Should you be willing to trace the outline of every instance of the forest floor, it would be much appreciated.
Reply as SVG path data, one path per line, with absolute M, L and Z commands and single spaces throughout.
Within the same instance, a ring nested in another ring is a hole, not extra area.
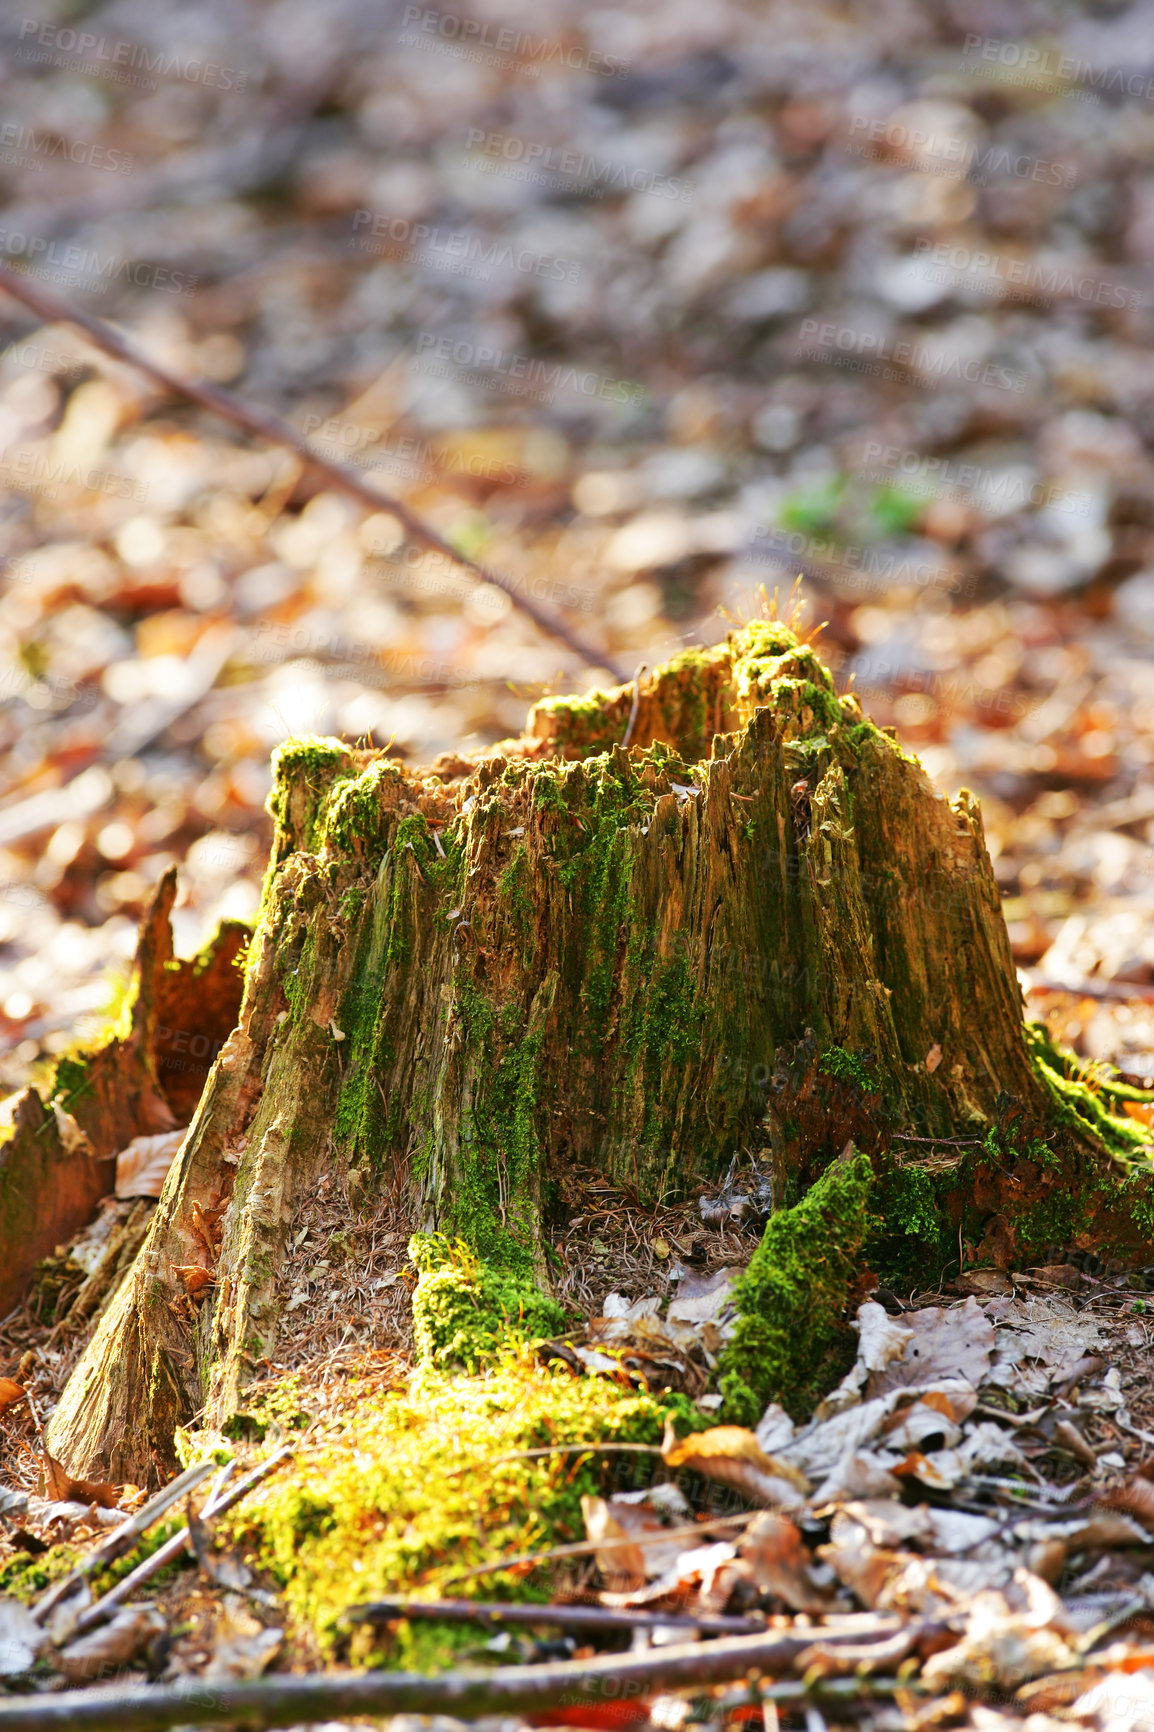
M 1154 111 L 1114 76 L 1149 84 L 1149 7 L 1090 10 L 1058 22 L 1001 0 L 974 26 L 958 9 L 884 0 L 855 17 L 823 4 L 747 7 L 730 0 L 584 12 L 567 0 L 500 9 L 522 46 L 470 52 L 411 8 L 349 0 L 227 9 L 124 1 L 86 14 L 108 43 L 180 52 L 159 72 L 84 61 L 51 11 L 1 26 L 6 102 L 21 135 L 2 161 L 5 257 L 129 332 L 163 361 L 271 407 L 556 609 L 629 668 L 716 637 L 794 581 L 831 667 L 946 789 L 978 792 L 1028 1010 L 1083 1059 L 1154 1081 L 1154 471 L 1151 175 Z M 0 1093 L 46 1078 L 57 1055 L 100 1027 L 124 980 L 140 916 L 166 867 L 179 864 L 178 949 L 191 955 L 224 918 L 252 919 L 268 854 L 269 754 L 282 739 L 306 730 L 372 741 L 417 764 L 516 734 L 534 697 L 585 688 L 594 675 L 487 586 L 407 545 L 391 515 L 360 512 L 282 451 L 256 445 L 5 301 L 0 321 Z M 1005 1478 L 1054 1486 L 1084 1522 L 1154 1457 L 1146 1279 L 1069 1263 L 986 1290 L 965 1270 L 941 1292 L 886 1297 L 895 1317 L 941 1305 L 1034 1344 L 1025 1386 L 1048 1417 Z M 413 1348 L 406 1224 L 387 1211 L 356 1220 L 347 1256 L 322 1250 L 348 1211 L 336 1183 L 306 1207 L 277 1378 L 295 1376 L 307 1422 L 294 1441 L 319 1459 L 355 1403 L 404 1387 Z M 591 1320 L 615 1293 L 631 1305 L 749 1261 L 756 1224 L 708 1228 L 695 1198 L 655 1216 L 593 1191 L 557 1241 L 562 1299 Z M 316 1659 L 306 1628 L 187 1566 L 160 1590 L 175 1639 L 153 1670 L 200 1675 L 228 1642 L 253 1643 L 239 1670 L 273 1659 L 246 1621 L 288 1629 L 284 1664 Z M 1140 1538 L 1117 1527 L 1070 1539 L 1045 1568 L 1082 1619 L 1154 1604 Z M 0 1323 L 0 1374 L 23 1375 L 44 1420 L 85 1338 L 55 1321 L 56 1293 Z M 1062 1711 L 1063 1689 L 996 1705 L 873 1705 L 877 1725 L 971 1722 L 981 1732 Z M 36 1498 L 42 1469 L 33 1415 L 17 1405 L 0 1416 L 3 1483 Z M 8 1525 L 0 1567 L 95 1531 L 76 1510 Z M 974 1496 L 1000 1525 L 968 1594 L 1005 1591 L 1005 1560 L 1053 1537 L 1007 1539 L 997 1487 Z M 858 1550 L 935 1552 L 876 1511 Z M 1079 1724 L 1148 1725 L 1154 1688 L 1112 1719 L 1086 1706 Z M 674 1382 L 695 1402 L 709 1361 L 685 1344 Z M 1044 31 L 1045 70 L 1027 75 L 1017 51 Z M 1141 1609 L 1120 1626 L 1132 1650 L 1151 1638 Z M 829 1522 L 801 1530 L 807 1547 L 830 1544 Z

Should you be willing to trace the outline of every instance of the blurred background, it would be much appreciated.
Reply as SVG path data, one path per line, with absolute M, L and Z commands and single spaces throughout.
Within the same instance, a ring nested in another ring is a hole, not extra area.
M 921 756 L 942 789 L 978 791 L 1029 1008 L 1086 1057 L 1154 1077 L 1154 280 L 1154 6 L 879 0 L 859 10 L 755 0 L 482 3 L 463 11 L 370 0 L 130 0 L 90 7 L 15 0 L 0 25 L 0 258 L 125 331 L 161 361 L 269 407 L 425 515 L 457 545 L 503 570 L 628 670 L 724 632 L 794 586 L 839 681 Z M 415 765 L 517 733 L 536 696 L 608 682 L 489 587 L 407 543 L 394 517 L 357 508 L 294 460 L 175 400 L 0 294 L 0 1085 L 12 1090 L 100 1018 L 132 953 L 138 917 L 163 869 L 179 862 L 178 947 L 191 953 L 224 916 L 251 917 L 268 849 L 268 755 L 282 738 L 310 731 L 375 742 Z

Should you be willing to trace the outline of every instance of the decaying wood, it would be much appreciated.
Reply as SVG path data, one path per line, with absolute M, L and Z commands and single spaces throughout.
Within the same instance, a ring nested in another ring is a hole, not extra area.
M 174 960 L 170 915 L 176 892 L 176 870 L 164 874 L 142 928 L 133 967 L 130 1029 L 95 1052 L 61 1063 L 52 1100 L 30 1087 L 16 1104 L 12 1135 L 0 1145 L 0 1316 L 23 1298 L 36 1263 L 67 1241 L 90 1219 L 100 1199 L 113 1189 L 116 1153 L 136 1136 L 168 1131 L 188 1122 L 222 1037 L 234 1023 L 240 999 L 239 971 L 233 965 L 249 934 L 238 922 L 224 926 L 209 954 L 195 962 Z M 84 1309 L 90 1315 L 102 1296 L 92 1290 L 85 1294 Z
M 421 1601 L 409 1597 L 356 1604 L 345 1615 L 350 1622 L 382 1624 L 402 1619 L 478 1624 L 483 1626 L 516 1625 L 534 1626 L 547 1625 L 593 1633 L 627 1630 L 661 1630 L 677 1628 L 700 1635 L 753 1634 L 765 1629 L 765 1618 L 717 1615 L 697 1617 L 665 1612 L 656 1613 L 591 1605 L 536 1604 L 461 1600 Z
M 1053 1145 L 1036 1140 L 1059 1123 L 1023 1037 L 1021 999 L 977 803 L 964 792 L 951 802 L 834 684 L 814 652 L 775 622 L 759 622 L 710 651 L 691 652 L 612 693 L 538 704 L 525 735 L 481 760 L 421 773 L 334 740 L 291 742 L 278 753 L 272 807 L 278 823 L 262 918 L 249 955 L 240 1020 L 216 1062 L 132 1275 L 107 1310 L 51 1424 L 50 1445 L 74 1471 L 138 1479 L 171 1458 L 173 1428 L 195 1416 L 219 1426 L 278 1337 L 276 1286 L 293 1211 L 324 1170 L 344 1171 L 352 1197 L 402 1185 L 427 1226 L 465 1235 L 482 1255 L 518 1247 L 546 1282 L 541 1224 L 564 1211 L 567 1174 L 596 1168 L 644 1204 L 715 1181 L 736 1156 L 754 1161 L 778 1203 L 800 1194 L 848 1142 L 882 1159 L 897 1133 L 944 1142 L 934 1160 L 958 1167 L 957 1221 L 1001 1258 L 1031 1247 L 1045 1229 L 1022 1208 L 1097 1183 L 1092 1235 L 1124 1249 L 1146 1241 L 1103 1149 L 1077 1119 Z M 971 1171 L 958 1147 L 1002 1126 L 1010 1102 L 1022 1135 Z

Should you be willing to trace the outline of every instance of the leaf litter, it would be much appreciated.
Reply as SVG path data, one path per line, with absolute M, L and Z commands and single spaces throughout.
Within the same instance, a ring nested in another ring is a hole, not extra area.
M 15 576 L 2 601 L 11 800 L 4 814 L 4 1073 L 14 1088 L 105 1004 L 103 971 L 124 961 L 135 915 L 164 864 L 182 857 L 185 940 L 258 905 L 268 748 L 292 723 L 399 735 L 409 754 L 509 732 L 508 660 L 546 689 L 553 655 L 442 603 L 435 588 L 384 571 L 355 522 L 265 451 L 244 451 L 152 402 L 136 381 L 92 378 L 66 332 L 40 332 L 58 357 L 34 406 L 13 355 L 6 358 L 4 404 L 37 460 L 56 440 L 81 438 L 112 474 L 154 479 L 152 499 L 118 503 L 66 483 L 59 512 L 33 487 L 4 527 Z M 1093 465 L 1095 444 L 1111 444 L 1090 589 L 1054 592 L 1021 576 L 1041 554 L 1047 575 L 1073 556 L 1046 541 L 1045 513 L 1010 517 L 938 499 L 916 525 L 918 557 L 949 553 L 968 602 L 897 585 L 867 594 L 858 573 L 818 568 L 807 576 L 839 662 L 942 782 L 978 787 L 1030 1008 L 1082 1054 L 1150 1073 L 1154 1053 L 1149 926 L 1148 674 L 1131 636 L 1149 586 L 1148 459 L 1124 442 L 1143 414 L 1132 385 L 1149 348 L 1130 328 L 1087 333 L 1045 312 L 1052 401 L 1010 396 L 993 421 Z M 625 548 L 652 535 L 658 464 L 708 454 L 722 424 L 736 449 L 720 497 L 743 508 L 747 466 L 776 451 L 765 484 L 795 510 L 810 509 L 804 463 L 837 452 L 848 420 L 971 455 L 992 418 L 963 387 L 957 416 L 922 425 L 887 383 L 809 376 L 772 292 L 823 305 L 866 226 L 885 234 L 877 198 L 894 166 L 855 163 L 867 196 L 843 201 L 836 83 L 800 100 L 749 54 L 748 20 L 719 7 L 713 19 L 621 16 L 653 85 L 632 98 L 640 135 L 679 78 L 695 98 L 694 172 L 722 177 L 734 140 L 716 137 L 711 71 L 732 56 L 764 98 L 774 142 L 747 141 L 756 199 L 698 198 L 681 233 L 627 251 L 684 350 L 636 357 L 637 374 L 673 373 L 661 430 L 583 428 L 536 409 L 528 443 L 561 442 L 562 466 L 528 490 L 539 568 L 580 566 L 613 650 L 643 652 L 703 624 L 749 580 L 740 556 L 701 559 L 709 517 L 692 490 L 679 501 L 680 558 Z M 759 1449 L 810 1479 L 809 1502 L 752 1518 L 787 1522 L 811 1592 L 849 1595 L 823 1546 L 859 1560 L 862 1583 L 889 1582 L 887 1557 L 912 1557 L 892 1577 L 908 1595 L 929 1560 L 982 1565 L 981 1545 L 1007 1546 L 1039 1580 L 1053 1577 L 1072 1617 L 1143 1599 L 1143 1548 L 1154 1482 L 1140 1471 L 1152 1442 L 1147 1324 L 1129 1296 L 1060 1269 L 1027 1285 L 979 1271 L 968 1276 L 995 1344 L 985 1373 L 968 1338 L 965 1362 L 865 1364 L 865 1317 L 858 1384 L 805 1428 L 771 1410 L 755 1428 Z M 392 71 L 374 39 L 355 78 L 335 53 L 330 93 L 300 127 L 302 175 L 258 207 L 284 255 L 228 284 L 235 334 L 220 335 L 217 295 L 166 310 L 167 342 L 191 360 L 222 341 L 264 376 L 298 379 L 327 414 L 396 360 L 390 333 L 418 273 L 390 264 L 386 286 L 334 252 L 323 231 L 342 180 L 366 204 L 382 164 L 360 148 L 332 155 L 333 125 L 371 130 L 397 108 Z M 692 1211 L 635 1212 L 563 1238 L 559 1290 L 577 1309 L 614 1327 L 558 1346 L 624 1386 L 676 1386 L 711 1416 L 710 1371 L 726 1322 L 652 1302 L 667 1248 L 683 1271 L 741 1265 L 760 1199 L 735 1189 Z M 408 1224 L 376 1219 L 329 1256 L 348 1209 L 336 1186 L 302 1215 L 286 1294 L 293 1325 L 254 1396 L 299 1372 L 312 1427 L 323 1427 L 361 1389 L 404 1377 L 412 1337 L 404 1252 Z M 75 1243 L 47 1319 L 24 1308 L 0 1330 L 8 1380 L 30 1394 L 3 1412 L 6 1536 L 83 1543 L 113 1511 L 36 1495 L 43 1463 L 33 1405 L 46 1415 L 89 1327 L 87 1247 Z M 778 24 L 789 53 L 878 70 L 907 92 L 939 73 L 935 22 L 884 9 L 875 20 L 783 13 Z M 455 303 L 448 284 L 421 280 L 417 319 L 502 320 L 526 344 L 544 309 L 471 284 L 476 307 Z M 1029 307 L 919 308 L 916 328 L 952 340 L 1019 340 Z M 1141 1671 L 1089 1685 L 1072 1710 L 1120 1727 L 1154 1722 L 1154 1691 Z M 228 152 L 204 173 L 203 220 L 243 248 L 250 203 Z M 990 1621 L 1024 1619 L 1013 1640 L 1026 1650 L 1047 1602 L 1002 1584 L 962 1631 L 979 1673 Z M 954 1705 L 986 1732 L 1068 1711 L 1076 1670 L 1004 1707 Z M 1090 197 L 1058 219 L 1092 258 L 1109 236 L 1121 258 L 1145 256 L 1141 217 L 1124 234 Z M 1126 108 L 1096 111 L 1101 153 L 1078 172 L 1102 189 L 1141 175 L 1132 147 L 1108 131 Z M 114 124 L 179 170 L 182 136 L 156 133 L 146 97 L 126 88 Z M 599 280 L 584 290 L 580 331 L 612 350 L 635 329 Z M 548 218 L 573 240 L 601 214 L 567 192 L 534 195 L 516 219 Z M 724 343 L 714 351 L 698 324 L 700 279 L 726 245 Z M 351 359 L 321 331 L 332 309 L 312 306 L 313 248 L 356 345 Z M 935 207 L 941 233 L 1004 227 L 994 187 L 985 206 Z M 246 56 L 275 85 L 282 22 L 273 12 L 246 39 Z M 465 383 L 446 440 L 462 449 L 493 408 Z M 748 243 L 784 195 L 785 276 Z M 405 128 L 437 120 L 438 81 L 415 76 L 402 104 Z M 453 68 L 471 115 L 491 100 L 491 74 L 464 62 Z M 499 550 L 521 512 L 471 493 Z M 267 318 L 255 281 L 268 271 L 301 316 Z M 368 638 L 374 659 L 349 670 L 323 644 Z M 176 716 L 163 688 L 207 640 Z M 443 657 L 442 684 L 389 671 L 396 662 Z M 360 298 L 386 294 L 390 338 L 358 316 Z M 623 263 L 610 205 L 598 245 L 614 277 Z M 442 167 L 411 195 L 426 216 L 440 208 Z M 159 234 L 149 191 L 132 215 L 146 248 Z M 922 1311 L 950 1319 L 965 1308 L 927 1304 L 890 1321 L 909 1329 Z M 201 1663 L 209 1665 L 220 1608 L 209 1596 Z M 966 1522 L 1002 1523 L 968 1554 Z M 743 376 L 771 348 L 770 386 Z M 905 315 L 883 292 L 872 308 L 888 321 Z M 572 310 L 548 324 L 563 345 Z M 47 92 L 75 73 L 44 69 Z M 481 430 L 524 441 L 517 425 Z M 1003 1505 L 1020 1518 L 1006 1542 Z M 105 1212 L 114 1235 L 130 1216 Z
M 669 1211 L 662 1231 L 696 1259 L 601 1261 L 624 1282 L 592 1301 L 584 1328 L 555 1347 L 569 1349 L 579 1377 L 643 1391 L 681 1388 L 706 1429 L 667 1426 L 649 1485 L 583 1496 L 579 1505 L 590 1556 L 548 1566 L 544 1579 L 555 1601 L 680 1618 L 748 1617 L 807 1635 L 781 1679 L 870 1676 L 914 1693 L 1005 1698 L 1056 1677 L 1062 1681 L 1064 1715 L 1105 1676 L 1131 1676 L 1154 1629 L 1154 1475 L 1141 1424 L 1126 1405 L 1146 1348 L 1146 1324 L 1122 1285 L 1080 1277 L 1076 1289 L 1059 1287 L 1053 1271 L 1005 1277 L 993 1295 L 860 1304 L 854 1365 L 803 1425 L 771 1403 L 754 1431 L 711 1423 L 710 1377 L 732 1312 L 731 1292 L 755 1237 L 727 1224 L 715 1233 Z M 304 1451 L 372 1388 L 403 1387 L 411 1342 L 405 1257 L 386 1212 L 358 1223 L 339 1192 L 312 1196 L 291 1226 L 286 1288 L 305 1277 L 321 1303 L 285 1332 L 285 1355 L 252 1387 L 250 1407 L 303 1373 L 297 1434 L 278 1420 L 260 1436 L 227 1444 L 244 1461 L 289 1437 Z M 223 1534 L 216 1539 L 195 1587 L 182 1570 L 156 1600 L 174 1628 L 181 1603 L 208 1607 L 162 1665 L 164 1675 L 248 1676 L 313 1649 L 266 1576 Z M 59 1623 L 54 1659 L 35 1658 L 20 1675 L 34 1680 L 39 1665 L 77 1679 L 120 1664 L 143 1664 L 158 1635 L 155 1619 L 119 1606 L 94 1630 L 73 1634 L 83 1603 Z M 54 1547 L 121 1513 L 97 1508 L 96 1488 L 72 1482 L 73 1499 L 48 1502 L 31 1491 L 6 1493 L 0 1528 Z M 624 1246 L 653 1242 L 653 1222 L 596 1227 Z M 349 1321 L 372 1302 L 384 1307 L 367 1341 Z M 33 1420 L 16 1400 L 0 1422 L 34 1436 Z M 853 1700 L 855 1718 L 877 1711 L 878 1696 Z M 24 1370 L 32 1391 L 45 1385 L 40 1364 Z M 380 1356 L 384 1316 L 394 1345 Z

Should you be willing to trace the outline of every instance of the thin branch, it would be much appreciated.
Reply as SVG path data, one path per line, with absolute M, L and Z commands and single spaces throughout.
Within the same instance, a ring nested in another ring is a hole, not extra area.
M 329 480 L 335 489 L 376 511 L 383 510 L 397 518 L 413 541 L 435 551 L 507 595 L 542 631 L 564 643 L 588 665 L 606 670 L 622 685 L 628 678 L 610 654 L 589 644 L 557 615 L 539 604 L 512 579 L 462 553 L 398 498 L 369 483 L 354 467 L 323 456 L 290 424 L 270 411 L 255 408 L 221 387 L 187 378 L 158 363 L 104 321 L 77 308 L 49 290 L 39 287 L 11 266 L 0 261 L 0 288 L 49 323 L 68 322 L 79 328 L 101 351 L 143 373 L 167 390 L 185 398 L 256 437 L 284 448 Z
M 619 1547 L 648 1544 L 703 1536 L 713 1528 L 734 1526 L 750 1522 L 759 1511 L 750 1511 L 687 1526 L 661 1529 L 646 1533 L 614 1539 L 576 1542 L 533 1553 L 528 1553 L 500 1559 L 475 1567 L 449 1578 L 453 1582 L 460 1582 L 512 1568 L 570 1557 L 584 1556 Z
M 916 1144 L 957 1147 L 983 1146 L 984 1140 L 979 1138 L 926 1137 L 902 1133 L 893 1133 L 893 1140 Z
M 443 1600 L 386 1599 L 349 1606 L 344 1615 L 350 1622 L 380 1624 L 399 1619 L 484 1624 L 556 1625 L 564 1629 L 598 1631 L 680 1629 L 699 1635 L 732 1635 L 757 1633 L 765 1629 L 765 1619 L 727 1616 L 699 1617 L 625 1609 L 613 1609 L 596 1605 L 570 1605 Z
M 634 679 L 634 690 L 630 714 L 622 743 L 623 749 L 628 749 L 633 734 L 639 707 L 642 675 L 647 671 L 647 664 L 642 663 L 637 668 Z
M 489 1459 L 483 1459 L 467 1463 L 451 1471 L 447 1477 L 451 1478 L 482 1468 L 490 1468 L 516 1461 L 540 1458 L 553 1455 L 580 1454 L 634 1453 L 662 1456 L 660 1447 L 633 1443 L 611 1443 L 585 1442 L 562 1445 L 554 1445 L 513 1452 Z
M 815 1626 L 798 1633 L 770 1633 L 557 1663 L 454 1672 L 428 1676 L 380 1671 L 310 1675 L 281 1675 L 253 1681 L 106 1688 L 0 1699 L 0 1732 L 169 1732 L 169 1728 L 224 1723 L 253 1732 L 354 1715 L 447 1714 L 460 1718 L 531 1713 L 559 1704 L 635 1701 L 658 1692 L 699 1687 L 788 1669 L 803 1652 L 834 1636 Z
M 169 1539 L 77 1618 L 73 1634 L 82 1634 L 107 1618 L 145 1582 L 178 1557 L 189 1543 L 191 1530 L 186 1525 Z M 225 1513 L 239 1501 L 277 1466 L 291 1455 L 292 1449 L 286 1446 L 268 1458 L 240 1480 L 230 1491 L 225 1491 L 223 1478 L 209 1496 L 201 1515 L 206 1519 Z
M 32 1608 L 32 1616 L 41 1622 L 49 1611 L 83 1581 L 131 1549 L 137 1539 L 164 1514 L 175 1502 L 195 1489 L 212 1473 L 215 1464 L 208 1460 L 189 1468 L 150 1500 L 135 1514 L 114 1530 L 74 1569 L 54 1584 Z

